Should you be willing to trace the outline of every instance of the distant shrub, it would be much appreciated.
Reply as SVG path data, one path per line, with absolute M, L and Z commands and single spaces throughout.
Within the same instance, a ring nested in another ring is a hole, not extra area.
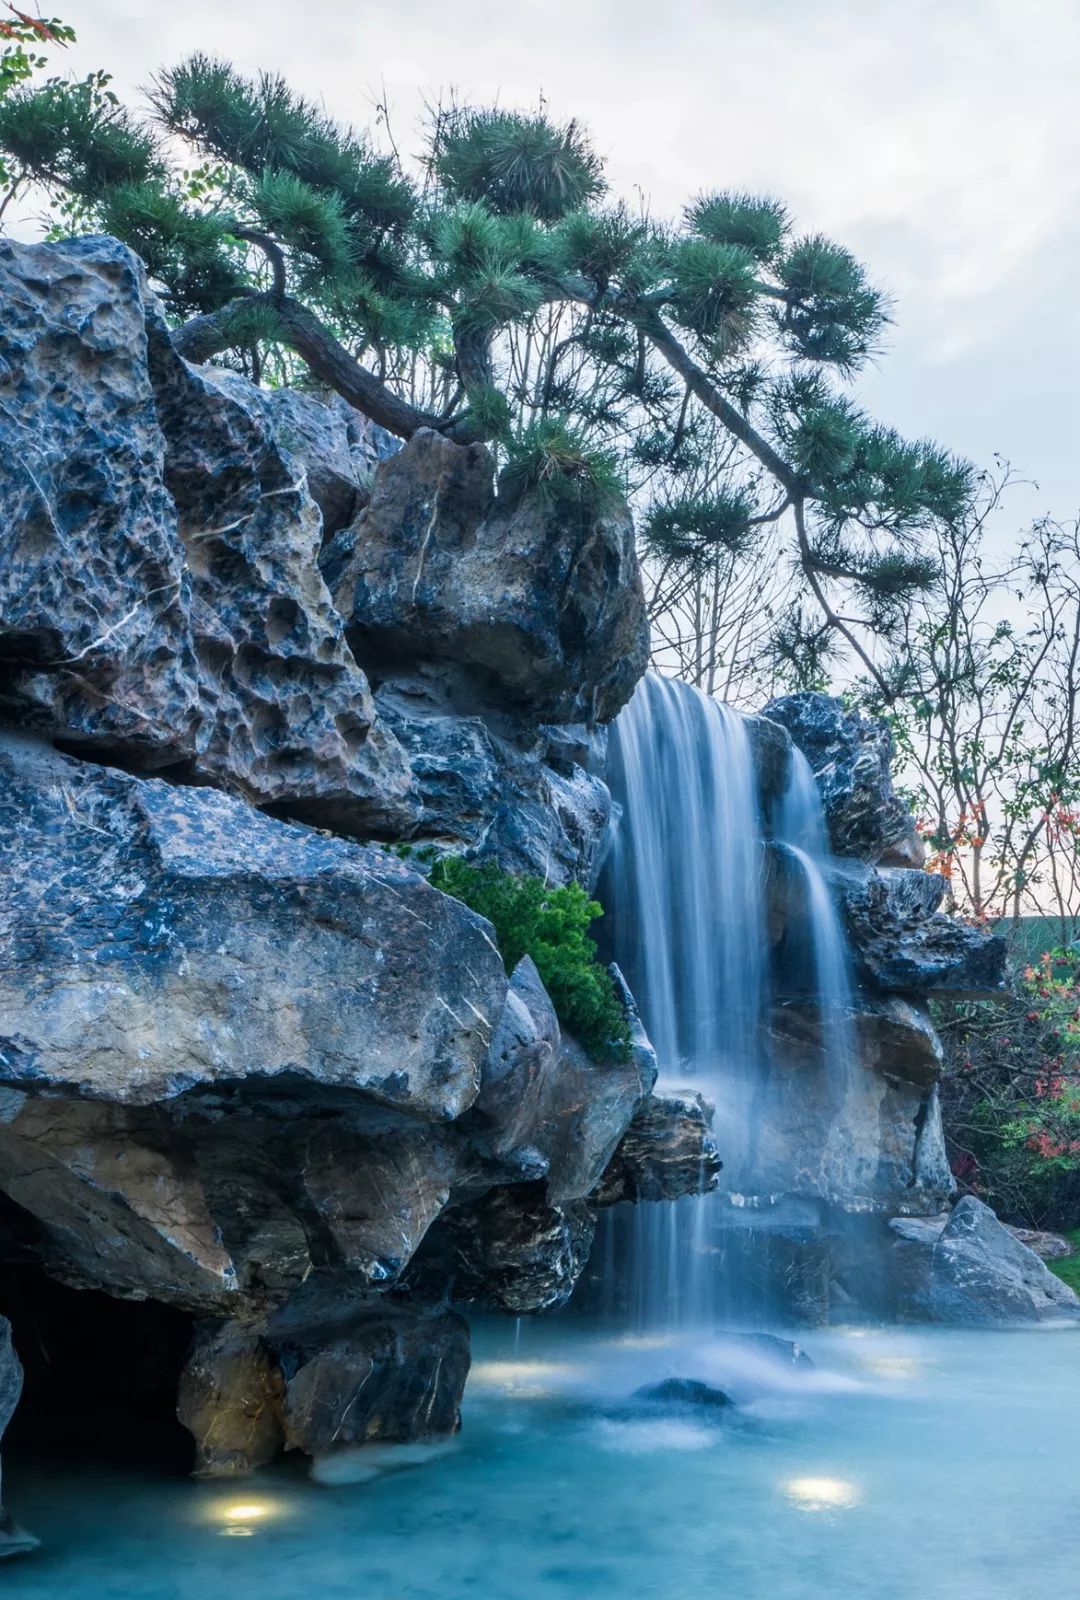
M 596 945 L 587 933 L 603 910 L 577 884 L 552 889 L 536 877 L 515 877 L 490 864 L 474 866 L 457 857 L 446 857 L 435 864 L 429 878 L 434 887 L 456 898 L 492 923 L 507 973 L 511 973 L 525 954 L 532 957 L 560 1020 L 591 1056 L 597 1059 L 626 1059 L 630 1051 L 629 1025 L 610 972 L 596 960 Z

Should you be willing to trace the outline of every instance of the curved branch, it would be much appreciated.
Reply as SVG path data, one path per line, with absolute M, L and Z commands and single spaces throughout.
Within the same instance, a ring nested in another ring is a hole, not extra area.
M 275 313 L 278 337 L 302 359 L 314 375 L 363 414 L 398 437 L 407 439 L 424 427 L 438 431 L 457 442 L 466 443 L 482 438 L 478 425 L 466 414 L 452 419 L 420 410 L 398 395 L 352 355 L 308 308 L 287 295 L 279 299 L 275 291 L 244 296 L 211 313 L 195 318 L 172 332 L 174 346 L 184 359 L 199 364 L 243 341 L 244 324 L 253 307 L 265 306 Z

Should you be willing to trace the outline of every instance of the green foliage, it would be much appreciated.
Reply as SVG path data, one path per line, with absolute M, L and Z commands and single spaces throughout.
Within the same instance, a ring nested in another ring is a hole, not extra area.
M 1012 993 L 1005 1007 L 968 1005 L 942 1011 L 947 1053 L 946 1128 L 955 1149 L 954 1162 L 964 1182 L 1010 1219 L 1035 1226 L 1075 1226 L 1080 1219 L 1080 951 L 1055 949 L 1014 972 Z
M 508 445 L 508 460 L 499 477 L 499 495 L 509 501 L 517 500 L 527 492 L 534 492 L 549 504 L 578 511 L 581 515 L 598 515 L 610 510 L 621 501 L 623 485 L 614 459 L 610 454 L 590 449 L 580 434 L 573 431 L 563 418 L 539 419 Z
M 336 340 L 409 408 L 391 408 L 403 434 L 434 423 L 455 438 L 494 443 L 506 496 L 532 489 L 587 516 L 625 495 L 650 508 L 647 539 L 679 593 L 688 593 L 708 566 L 716 595 L 734 596 L 717 563 L 753 563 L 793 504 L 806 531 L 791 543 L 809 590 L 804 617 L 792 618 L 790 596 L 769 615 L 780 655 L 808 648 L 807 672 L 815 677 L 830 651 L 810 607 L 857 652 L 859 629 L 882 634 L 929 569 L 921 541 L 963 510 L 972 474 L 933 444 L 906 442 L 860 413 L 843 386 L 878 348 L 888 308 L 851 252 L 819 234 L 796 237 L 780 201 L 730 190 L 699 195 L 674 226 L 607 200 L 603 164 L 579 122 L 497 107 L 438 106 L 415 174 L 365 135 L 338 124 L 274 73 L 248 77 L 200 52 L 156 78 L 148 121 L 119 107 L 104 75 L 79 83 L 19 81 L 0 103 L 0 149 L 25 181 L 45 188 L 58 209 L 57 228 L 109 228 L 143 254 L 172 317 L 221 312 L 219 348 L 226 358 L 295 377 L 301 357 L 269 337 L 244 347 L 234 310 L 244 298 L 300 300 L 313 314 L 302 326 Z M 272 325 L 318 368 L 341 368 L 312 356 L 312 341 L 283 313 Z M 177 146 L 189 147 L 194 171 L 178 168 Z
M 1047 1260 L 1046 1265 L 1056 1276 L 1076 1293 L 1080 1295 L 1080 1228 L 1066 1230 L 1066 1236 L 1074 1247 L 1074 1254 L 1068 1257 Z
M 492 923 L 508 975 L 526 954 L 532 957 L 560 1020 L 595 1059 L 626 1059 L 630 1049 L 629 1025 L 610 973 L 596 960 L 596 947 L 587 932 L 603 910 L 577 884 L 552 889 L 536 877 L 515 877 L 490 864 L 474 867 L 458 857 L 445 857 L 433 867 L 429 879 L 436 888 L 458 899 Z
M 483 201 L 491 211 L 505 216 L 524 211 L 550 223 L 598 198 L 604 188 L 601 160 L 591 148 L 584 130 L 575 120 L 558 127 L 542 114 L 530 116 L 503 110 L 464 110 L 451 117 L 433 154 L 433 167 L 451 200 Z
M 748 490 L 732 489 L 715 494 L 676 498 L 650 508 L 644 523 L 643 534 L 646 549 L 661 560 L 672 561 L 684 567 L 692 567 L 709 558 L 719 546 L 730 552 L 738 553 L 746 548 L 752 537 L 753 500 Z
M 690 231 L 701 238 L 720 245 L 736 246 L 746 251 L 759 263 L 770 264 L 774 262 L 787 235 L 789 224 L 786 208 L 779 202 L 767 197 L 757 197 L 744 193 L 723 192 L 699 197 L 686 211 L 685 220 Z

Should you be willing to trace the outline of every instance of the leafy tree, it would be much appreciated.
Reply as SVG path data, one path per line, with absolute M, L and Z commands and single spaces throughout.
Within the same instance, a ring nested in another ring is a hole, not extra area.
M 782 652 L 820 662 L 836 637 L 875 675 L 871 641 L 933 577 L 922 547 L 927 535 L 962 512 L 973 489 L 970 469 L 930 442 L 907 442 L 857 409 L 844 386 L 880 345 L 888 308 L 851 252 L 819 234 L 799 235 L 778 200 L 726 190 L 697 197 L 674 226 L 632 212 L 607 196 L 602 165 L 579 122 L 559 124 L 546 115 L 448 105 L 435 108 L 418 173 L 352 130 L 338 126 L 271 73 L 248 81 L 227 64 L 197 55 L 158 77 L 147 118 L 117 106 L 102 85 L 19 85 L 0 105 L 0 147 L 20 173 L 67 207 L 68 221 L 115 232 L 142 254 L 176 324 L 179 349 L 192 360 L 223 359 L 295 375 L 295 362 L 399 437 L 429 426 L 458 441 L 489 440 L 514 481 L 529 477 L 581 504 L 603 501 L 616 474 L 637 499 L 649 559 L 679 585 L 697 584 L 727 558 L 776 537 L 805 592 L 775 618 Z M 193 152 L 195 167 L 178 164 L 177 148 Z
M 47 57 L 40 51 L 51 45 L 65 45 L 75 40 L 74 30 L 57 18 L 46 19 L 31 16 L 8 3 L 6 16 L 0 16 L 0 100 L 36 76 L 47 65 Z M 13 174 L 0 149 L 0 220 L 16 191 Z
M 948 879 L 956 908 L 981 920 L 1054 913 L 1063 946 L 1080 931 L 1080 525 L 1042 520 L 1021 537 L 1009 557 L 995 563 L 984 550 L 986 523 L 999 510 L 1008 473 L 989 481 L 972 513 L 936 530 L 934 549 L 939 578 L 932 596 L 917 599 L 896 621 L 875 682 L 861 685 L 861 703 L 891 720 L 912 802 L 931 853 L 930 865 Z
M 429 880 L 438 889 L 457 898 L 492 923 L 508 975 L 525 955 L 531 955 L 560 1020 L 590 1054 L 598 1059 L 627 1058 L 630 1047 L 629 1025 L 609 971 L 596 960 L 597 948 L 587 932 L 603 910 L 578 884 L 552 888 L 536 877 L 515 877 L 490 864 L 475 866 L 450 855 L 435 862 Z

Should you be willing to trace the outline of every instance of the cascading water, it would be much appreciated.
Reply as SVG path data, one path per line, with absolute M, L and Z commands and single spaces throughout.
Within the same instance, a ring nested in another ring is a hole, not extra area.
M 840 919 L 825 877 L 829 851 L 821 799 L 813 773 L 803 752 L 794 748 L 789 783 L 779 809 L 777 836 L 801 870 L 805 891 L 806 929 L 814 978 L 814 996 L 820 1012 L 824 1063 L 832 1100 L 842 1105 L 850 1084 L 855 1057 L 849 952 Z
M 756 788 L 752 741 L 745 717 L 685 684 L 648 674 L 611 730 L 607 775 L 617 809 L 614 834 L 600 889 L 614 936 L 612 952 L 630 983 L 658 1057 L 661 1087 L 697 1087 L 715 1107 L 714 1133 L 724 1161 L 723 1188 L 736 1207 L 754 1201 L 756 1102 L 766 1085 L 770 1064 L 765 1022 L 769 993 L 764 884 L 764 827 Z M 797 867 L 803 882 L 802 946 L 792 959 L 811 980 L 821 1012 L 822 1051 L 834 1108 L 841 1108 L 854 1056 L 847 950 L 823 870 L 828 854 L 820 797 L 806 758 L 795 751 L 789 785 L 776 814 L 776 845 Z M 725 1211 L 713 1195 L 667 1205 L 634 1207 L 634 1235 L 627 1269 L 633 1310 L 640 1326 L 688 1326 L 731 1314 L 736 1305 L 717 1241 Z
M 714 1127 L 728 1174 L 744 1170 L 749 1159 L 750 1104 L 760 1069 L 765 943 L 760 829 L 751 744 L 742 716 L 684 684 L 648 674 L 612 729 L 607 776 L 620 811 L 600 893 L 616 935 L 615 956 L 631 984 L 658 1057 L 661 1084 L 697 1087 L 716 1107 Z M 637 1209 L 631 1280 L 639 1322 L 683 1323 L 706 1319 L 714 1312 L 718 1290 L 707 1244 L 710 1199 Z

